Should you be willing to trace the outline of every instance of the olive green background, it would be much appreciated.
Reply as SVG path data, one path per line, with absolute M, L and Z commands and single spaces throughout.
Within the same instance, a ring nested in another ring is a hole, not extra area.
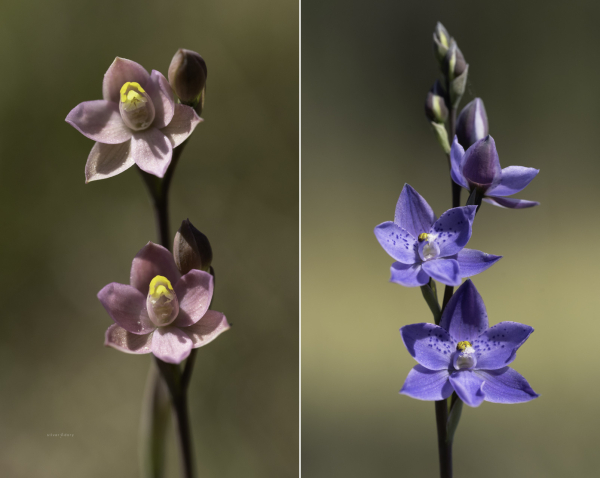
M 529 403 L 513 405 L 484 404 L 476 409 L 465 407 L 455 442 L 455 476 L 463 478 L 598 476 L 598 446 L 600 442 L 599 295 L 600 250 L 597 246 L 600 188 L 599 132 L 600 6 L 597 2 L 466 1 L 304 0 L 302 17 L 302 469 L 304 477 L 436 477 L 438 472 L 434 405 L 397 394 L 414 362 L 403 345 L 398 330 L 402 325 L 433 320 L 419 290 L 388 283 L 391 260 L 372 235 L 375 225 L 393 218 L 395 205 L 404 183 L 409 183 L 428 200 L 438 216 L 450 207 L 450 185 L 446 161 L 423 113 L 424 96 L 439 74 L 430 43 L 436 22 L 441 21 L 455 37 L 470 66 L 469 82 L 463 105 L 478 95 L 484 100 L 502 166 L 521 165 L 541 169 L 539 176 L 518 197 L 542 202 L 538 208 L 516 211 L 484 205 L 478 213 L 469 247 L 504 256 L 494 267 L 472 279 L 486 303 L 491 324 L 507 320 L 529 324 L 536 329 L 512 364 L 542 397 Z
M 190 391 L 190 407 L 199 477 L 294 477 L 298 469 L 298 3 L 286 0 L 150 1 L 8 0 L 0 5 L 0 148 L 0 261 L 2 301 L 0 326 L 0 476 L 10 478 L 139 477 L 137 449 L 141 402 L 151 357 L 127 355 L 103 346 L 104 332 L 112 322 L 95 296 L 109 282 L 127 283 L 132 258 L 149 240 L 156 240 L 153 214 L 144 184 L 134 168 L 114 178 L 84 185 L 84 164 L 94 143 L 63 121 L 69 111 L 80 102 L 101 98 L 102 77 L 117 55 L 165 73 L 177 48 L 193 49 L 203 55 L 209 68 L 204 122 L 198 126 L 181 158 L 172 184 L 171 223 L 173 232 L 186 217 L 212 241 L 217 281 L 214 308 L 225 313 L 234 328 L 199 351 Z M 170 432 L 167 477 L 179 476 L 175 436 Z M 75 434 L 72 438 L 47 437 L 51 433 Z

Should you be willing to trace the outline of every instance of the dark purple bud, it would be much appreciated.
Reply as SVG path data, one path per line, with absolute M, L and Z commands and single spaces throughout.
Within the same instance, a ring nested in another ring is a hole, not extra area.
M 177 267 L 182 275 L 188 273 L 192 268 L 209 272 L 212 260 L 212 249 L 208 238 L 198 230 L 186 218 L 182 223 L 178 231 L 175 236 L 173 250 L 173 254 Z
M 450 45 L 451 39 L 447 31 L 443 25 L 439 21 L 435 28 L 433 36 L 433 45 L 434 53 L 438 61 L 442 62 L 447 52 Z
M 453 39 L 447 51 L 443 63 L 443 70 L 444 74 L 448 76 L 451 80 L 459 76 L 466 70 L 467 66 L 466 62 L 462 53 Z
M 477 141 L 486 137 L 489 133 L 489 129 L 487 116 L 483 101 L 479 98 L 476 98 L 466 105 L 461 112 L 457 120 L 456 133 L 459 142 L 465 150 L 471 146 Z
M 440 87 L 437 81 L 429 92 L 426 99 L 425 110 L 427 116 L 429 120 L 438 123 L 444 123 L 448 116 L 448 110 Z
M 171 62 L 168 72 L 168 79 L 173 89 L 183 104 L 194 107 L 203 101 L 203 93 L 205 89 L 207 74 L 207 69 L 206 64 L 202 57 L 197 53 L 186 49 L 179 49 L 174 56 Z
M 485 191 L 491 186 L 499 181 L 501 177 L 501 170 L 499 158 L 493 138 L 489 135 L 484 138 L 475 142 L 466 152 L 463 161 L 463 167 L 462 172 L 464 177 L 472 187 Z

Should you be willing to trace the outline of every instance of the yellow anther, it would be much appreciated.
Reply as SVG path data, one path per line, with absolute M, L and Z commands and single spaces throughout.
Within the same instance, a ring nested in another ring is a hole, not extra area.
M 170 282 L 168 279 L 162 276 L 156 276 L 151 282 L 149 288 L 149 295 L 154 299 L 158 299 L 161 297 L 165 296 L 171 300 L 174 296 L 174 291 Z
M 429 239 L 429 234 L 427 233 L 421 233 L 418 237 L 419 242 L 421 242 Z
M 468 348 L 472 347 L 471 343 L 467 341 L 462 341 L 457 344 L 457 350 L 463 351 L 467 349 Z
M 120 91 L 121 98 L 121 102 L 126 103 L 129 98 L 130 100 L 128 93 L 127 95 L 127 91 L 129 87 L 136 89 L 141 93 L 145 93 L 145 90 L 136 82 L 126 82 L 122 87 Z

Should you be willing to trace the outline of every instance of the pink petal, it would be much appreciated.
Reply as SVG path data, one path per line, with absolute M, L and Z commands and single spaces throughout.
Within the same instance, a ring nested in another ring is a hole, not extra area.
M 130 139 L 132 135 L 132 131 L 124 124 L 120 114 L 118 104 L 109 101 L 101 100 L 95 100 L 81 103 L 74 108 L 68 115 L 65 121 L 70 124 L 87 137 L 95 141 L 107 144 L 120 144 Z
M 105 179 L 116 175 L 126 170 L 135 164 L 130 154 L 131 141 L 127 141 L 120 144 L 111 144 L 95 143 L 88 157 L 85 170 L 86 183 L 91 181 Z
M 213 279 L 212 275 L 206 272 L 194 269 L 183 276 L 174 286 L 175 293 L 179 301 L 179 305 L 180 309 L 179 314 L 172 324 L 178 327 L 186 327 L 195 323 L 203 317 L 210 305 L 213 293 Z
M 201 319 L 193 325 L 181 329 L 193 340 L 193 348 L 197 348 L 206 345 L 212 341 L 223 332 L 230 328 L 225 316 L 220 312 L 209 310 Z
M 103 95 L 103 99 L 118 103 L 120 100 L 120 88 L 127 82 L 137 82 L 145 89 L 150 76 L 146 70 L 140 65 L 133 61 L 117 57 L 113 62 L 105 74 L 102 87 Z
M 138 252 L 133 260 L 130 275 L 130 284 L 142 293 L 146 297 L 149 290 L 149 285 L 153 278 L 159 275 L 166 277 L 173 285 L 177 283 L 181 276 L 176 266 L 172 255 L 167 249 L 162 246 L 150 242 Z
M 190 337 L 176 327 L 168 326 L 170 327 L 160 327 L 154 332 L 152 340 L 152 353 L 158 358 L 165 362 L 177 364 L 181 362 L 188 357 L 191 351 L 193 343 Z
M 150 76 L 150 80 L 146 86 L 146 90 L 152 100 L 155 110 L 155 118 L 153 124 L 153 126 L 159 129 L 164 127 L 171 122 L 174 114 L 174 97 L 172 89 L 167 79 L 160 72 L 153 70 Z
M 184 142 L 194 130 L 199 123 L 203 121 L 190 106 L 175 104 L 175 110 L 174 115 L 170 123 L 166 127 L 161 129 L 162 133 L 166 135 L 169 139 L 173 148 Z
M 104 287 L 98 294 L 98 298 L 114 322 L 129 332 L 140 335 L 147 334 L 153 331 L 157 327 L 150 321 L 146 307 L 146 297 L 137 289 L 129 285 L 125 285 L 117 283 L 111 283 Z
M 162 132 L 154 127 L 151 127 L 145 130 L 134 132 L 131 142 L 131 154 L 136 164 L 144 171 L 161 178 L 163 177 L 172 159 L 172 147 L 170 142 Z
M 152 340 L 153 333 L 145 335 L 139 335 L 131 333 L 115 324 L 112 324 L 105 333 L 105 346 L 109 346 L 126 353 L 135 354 L 145 354 L 151 352 Z

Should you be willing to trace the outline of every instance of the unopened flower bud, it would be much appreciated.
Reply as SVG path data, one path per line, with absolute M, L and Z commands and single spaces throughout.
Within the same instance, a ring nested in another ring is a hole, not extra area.
M 453 39 L 446 53 L 443 63 L 443 71 L 446 76 L 451 80 L 459 76 L 466 70 L 467 66 L 466 62 L 462 53 Z
M 463 167 L 462 171 L 463 175 L 472 188 L 476 188 L 484 191 L 499 181 L 502 175 L 499 158 L 493 138 L 489 135 L 484 138 L 474 143 L 465 153 L 463 160 Z
M 426 99 L 425 110 L 427 116 L 429 120 L 438 123 L 444 123 L 448 116 L 448 110 L 441 92 L 437 81 L 433 88 L 429 92 Z
M 433 36 L 433 45 L 434 53 L 439 62 L 443 61 L 445 57 L 451 42 L 451 38 L 444 26 L 439 22 L 438 22 L 435 28 Z
M 466 105 L 461 112 L 457 120 L 456 133 L 459 142 L 465 150 L 471 146 L 477 141 L 486 137 L 489 133 L 488 121 L 483 101 L 479 98 L 476 98 Z
M 184 49 L 179 49 L 174 56 L 171 62 L 168 72 L 168 79 L 173 89 L 183 104 L 194 107 L 203 103 L 203 93 L 205 89 L 207 74 L 207 69 L 206 64 L 202 57 L 197 53 L 193 51 Z
M 173 255 L 177 266 L 181 274 L 185 274 L 193 269 L 203 270 L 209 272 L 212 260 L 212 249 L 209 241 L 207 237 L 193 226 L 190 221 L 186 219 L 182 223 L 178 231 L 175 236 L 173 250 Z

